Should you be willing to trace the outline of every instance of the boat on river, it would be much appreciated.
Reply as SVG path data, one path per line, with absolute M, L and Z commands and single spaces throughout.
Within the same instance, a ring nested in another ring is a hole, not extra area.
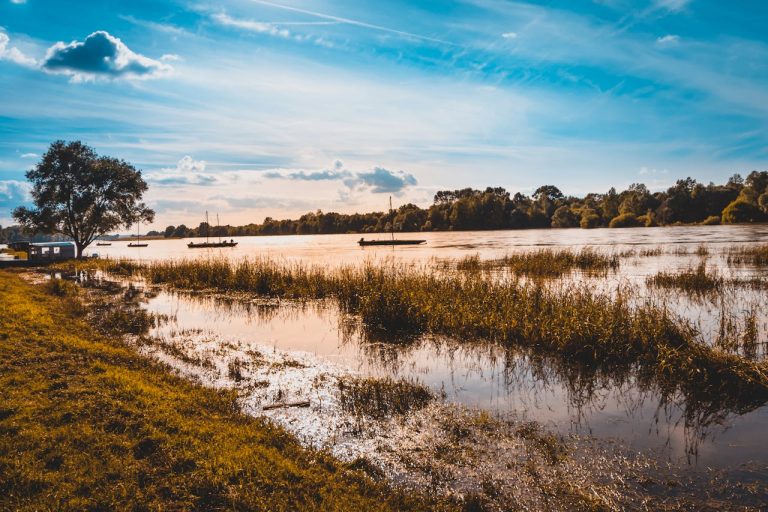
M 137 230 L 136 241 L 134 242 L 130 242 L 127 247 L 135 247 L 137 248 L 146 247 L 149 245 L 145 242 L 140 242 L 140 222 L 138 222 L 137 225 Z
M 362 238 L 357 242 L 361 246 L 385 246 L 408 245 L 417 245 L 421 244 L 426 243 L 426 240 L 406 239 L 400 240 L 396 239 L 386 240 L 366 240 Z
M 206 241 L 197 243 L 193 242 L 189 242 L 187 245 L 189 249 L 204 248 L 217 248 L 234 247 L 238 245 L 238 242 L 236 242 L 232 239 L 229 241 L 222 241 L 220 235 L 218 242 L 210 242 L 209 237 L 210 226 L 208 220 L 208 213 L 206 210 Z M 219 226 L 219 218 L 217 213 L 217 229 Z
M 99 246 L 110 246 L 113 244 L 109 242 L 98 242 L 94 245 Z
M 357 242 L 361 247 L 370 246 L 389 246 L 412 245 L 418 245 L 426 243 L 426 240 L 420 239 L 395 239 L 394 234 L 394 216 L 392 222 L 390 223 L 391 233 L 391 239 L 367 240 L 362 238 Z M 390 213 L 393 213 L 391 195 L 389 199 L 390 205 Z

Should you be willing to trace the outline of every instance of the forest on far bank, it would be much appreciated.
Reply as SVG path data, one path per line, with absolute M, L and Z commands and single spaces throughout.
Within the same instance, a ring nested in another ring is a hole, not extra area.
M 681 179 L 666 190 L 652 193 L 644 184 L 637 183 L 618 193 L 613 187 L 607 193 L 590 193 L 583 197 L 565 196 L 555 185 L 542 185 L 530 196 L 518 192 L 513 194 L 501 187 L 488 187 L 484 191 L 470 188 L 440 191 L 435 194 L 433 204 L 425 209 L 411 203 L 400 206 L 395 211 L 346 214 L 320 211 L 306 213 L 299 218 L 279 220 L 268 217 L 260 224 L 209 226 L 204 222 L 195 227 L 168 226 L 162 231 L 151 231 L 146 235 L 170 237 L 221 236 L 367 233 L 395 231 L 399 232 L 547 228 L 647 227 L 686 224 L 727 224 L 768 222 L 768 171 L 753 171 L 745 179 L 736 173 L 723 185 L 700 183 L 691 178 Z M 0 243 L 28 237 L 17 225 L 0 229 Z

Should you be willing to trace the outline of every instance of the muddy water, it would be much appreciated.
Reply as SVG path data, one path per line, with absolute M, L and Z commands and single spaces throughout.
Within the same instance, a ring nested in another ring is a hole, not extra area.
M 368 375 L 414 378 L 447 395 L 448 400 L 543 423 L 562 433 L 587 433 L 602 438 L 616 439 L 630 447 L 652 451 L 662 457 L 685 464 L 732 467 L 749 461 L 768 462 L 768 444 L 764 443 L 764 432 L 768 424 L 768 406 L 749 411 L 710 407 L 703 415 L 677 396 L 663 399 L 653 385 L 636 383 L 631 375 L 596 375 L 553 361 L 543 361 L 524 353 L 510 353 L 498 347 L 476 342 L 428 337 L 385 343 L 364 338 L 355 328 L 355 320 L 342 317 L 332 305 L 284 303 L 267 305 L 163 292 L 150 300 L 147 307 L 172 319 L 155 333 L 164 337 L 183 330 L 198 330 L 233 339 L 262 351 L 270 348 L 304 355 L 335 366 Z M 143 259 L 228 257 L 234 259 L 259 256 L 326 265 L 395 258 L 430 266 L 435 259 L 456 258 L 477 254 L 486 259 L 543 247 L 591 248 L 612 253 L 634 250 L 637 255 L 622 258 L 619 271 L 599 278 L 576 274 L 567 279 L 608 291 L 622 284 L 637 287 L 640 296 L 663 302 L 698 327 L 704 340 L 714 340 L 722 308 L 737 316 L 756 309 L 761 342 L 766 342 L 766 291 L 740 289 L 727 292 L 725 302 L 679 295 L 675 292 L 653 292 L 645 287 L 645 278 L 661 270 L 674 271 L 692 267 L 703 261 L 726 277 L 768 277 L 765 269 L 727 266 L 722 252 L 728 247 L 768 241 L 768 226 L 726 227 L 717 226 L 622 230 L 541 230 L 502 232 L 427 233 L 427 246 L 391 248 L 361 249 L 355 245 L 358 235 L 240 238 L 238 247 L 231 250 L 194 251 L 186 249 L 185 241 L 151 241 L 148 249 L 129 249 L 118 243 L 98 252 Z M 662 255 L 638 256 L 639 250 L 661 247 Z M 703 243 L 710 254 L 700 256 L 694 252 Z

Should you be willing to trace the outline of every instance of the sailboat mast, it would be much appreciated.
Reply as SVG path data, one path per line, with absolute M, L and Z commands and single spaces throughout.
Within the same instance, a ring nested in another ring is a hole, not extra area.
M 392 202 L 391 195 L 389 197 L 389 201 L 390 213 L 392 218 L 390 223 L 391 227 L 391 237 L 394 242 L 394 222 L 395 218 L 393 214 Z

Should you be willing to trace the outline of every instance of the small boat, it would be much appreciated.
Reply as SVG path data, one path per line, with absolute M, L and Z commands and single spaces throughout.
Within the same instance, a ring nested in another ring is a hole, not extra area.
M 392 221 L 391 226 L 391 239 L 371 240 L 366 240 L 362 238 L 357 242 L 361 247 L 370 246 L 389 246 L 412 245 L 419 245 L 427 242 L 426 240 L 420 239 L 408 239 L 398 240 L 394 238 L 394 224 Z M 389 199 L 390 203 L 390 213 L 392 213 L 392 206 L 391 195 Z
M 145 241 L 145 243 L 140 242 L 140 222 L 138 222 L 137 226 L 137 230 L 136 241 L 134 242 L 130 242 L 127 247 L 137 247 L 135 248 L 147 247 L 148 245 Z
M 96 246 L 110 246 L 113 244 L 109 242 L 98 242 L 97 241 Z
M 390 240 L 366 240 L 362 238 L 357 242 L 361 246 L 388 246 L 403 245 L 417 245 L 421 244 L 426 243 L 426 240 L 413 240 L 409 239 L 405 240 L 398 240 L 394 239 Z
M 238 245 L 238 242 L 236 242 L 232 239 L 229 241 L 222 241 L 219 235 L 219 242 L 213 242 L 209 241 L 209 231 L 210 227 L 208 219 L 208 213 L 206 210 L 206 241 L 197 243 L 193 242 L 189 242 L 187 245 L 189 249 L 204 248 L 217 248 L 234 247 Z M 217 229 L 219 226 L 219 218 L 217 213 Z
M 230 247 L 234 247 L 238 245 L 238 242 L 231 241 L 211 242 L 199 242 L 201 243 L 190 242 L 187 244 L 188 248 L 211 248 Z

